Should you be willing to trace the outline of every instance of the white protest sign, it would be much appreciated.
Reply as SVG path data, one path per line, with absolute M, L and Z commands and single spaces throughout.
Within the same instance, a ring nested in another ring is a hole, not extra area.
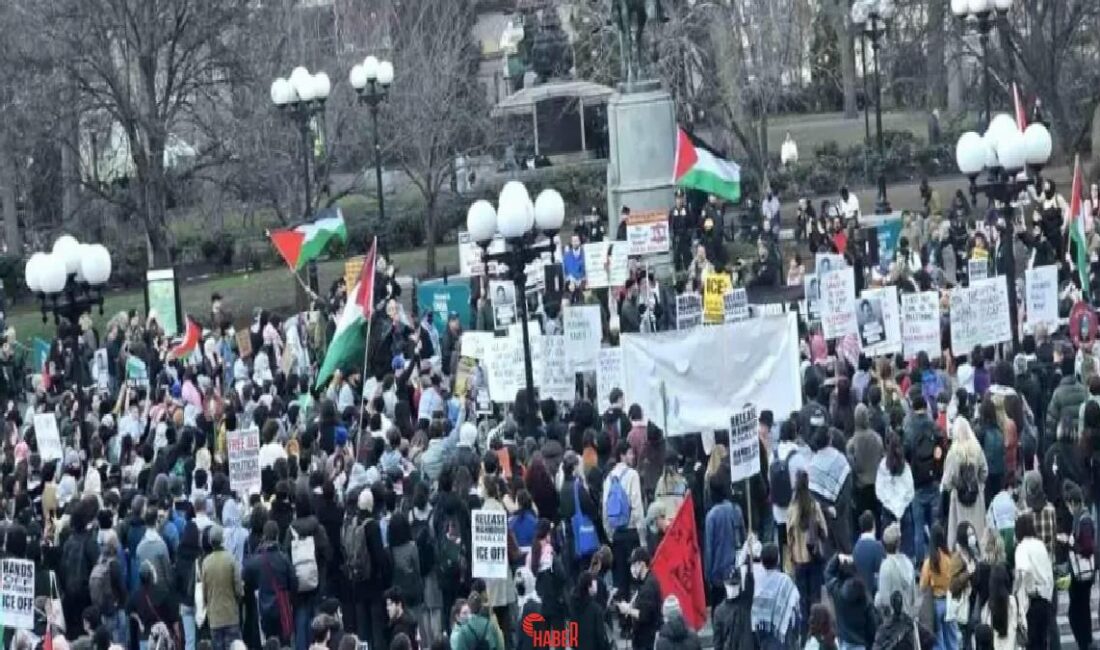
M 461 356 L 468 357 L 478 360 L 484 359 L 486 349 L 494 337 L 493 332 L 475 331 L 469 331 L 463 333 L 461 337 Z
M 875 344 L 863 346 L 863 353 L 868 357 L 900 353 L 902 348 L 901 320 L 898 302 L 898 296 L 896 287 L 891 285 L 882 288 L 866 290 L 861 294 L 861 298 L 873 301 L 877 300 L 881 310 L 882 323 L 884 335 L 883 340 Z
M 533 381 L 536 388 L 541 386 L 541 381 L 544 374 L 544 351 L 541 328 L 537 321 L 528 321 L 528 339 L 530 347 Z M 525 371 L 523 352 L 523 340 L 522 325 L 516 322 L 509 329 L 509 337 L 513 339 L 520 352 L 521 375 L 525 378 Z M 524 378 L 523 386 L 527 386 Z
M 562 335 L 544 335 L 542 339 L 542 366 L 543 372 L 540 384 L 540 397 L 552 399 L 562 402 L 573 402 L 576 396 L 575 374 L 568 362 L 566 350 L 566 337 Z
M 1011 328 L 1009 315 L 1006 279 L 1003 275 L 973 282 L 966 288 L 957 288 L 951 292 L 950 305 L 951 348 L 955 356 L 970 354 L 975 346 L 988 346 L 1011 340 Z
M 483 262 L 483 251 L 480 245 L 473 241 L 467 231 L 461 230 L 458 233 L 459 275 L 469 277 L 485 275 L 485 266 Z M 490 244 L 490 253 L 502 252 L 506 246 L 502 237 L 496 236 Z M 490 275 L 496 272 L 496 262 L 490 262 L 489 267 Z
M 747 293 L 744 288 L 736 288 L 723 295 L 724 317 L 724 322 L 737 322 L 748 319 L 750 315 Z
M 758 428 L 758 419 L 755 407 L 750 406 L 730 418 L 729 442 L 731 482 L 737 482 L 751 477 L 761 472 L 760 443 Z
M 489 289 L 494 317 L 494 326 L 497 331 L 505 330 L 517 320 L 517 298 L 514 284 L 509 281 L 494 281 L 489 282 Z
M 229 462 L 229 476 L 231 488 L 240 495 L 249 495 L 254 490 L 258 493 L 261 487 L 261 474 L 259 458 L 260 443 L 259 438 L 259 428 L 253 428 L 228 432 L 226 438 Z
M 815 256 L 815 273 L 818 277 L 822 277 L 834 271 L 849 267 L 843 255 L 832 253 L 817 253 Z
M 1026 327 L 1029 332 L 1034 332 L 1036 327 L 1044 325 L 1051 333 L 1059 327 L 1058 300 L 1058 274 L 1057 267 L 1053 265 L 1047 265 L 1026 270 L 1025 282 L 1026 304 Z
M 599 411 L 603 412 L 610 407 L 609 397 L 612 390 L 617 388 L 622 390 L 626 384 L 624 373 L 622 348 L 617 347 L 600 348 L 598 357 L 597 378 L 597 390 Z
M 563 308 L 563 329 L 566 340 L 567 363 L 574 372 L 588 372 L 596 369 L 596 361 L 602 341 L 602 324 L 601 307 L 597 305 L 576 305 Z
M 983 280 L 989 278 L 989 262 L 985 259 L 970 259 L 968 262 L 969 281 L 971 285 L 978 280 Z
M 681 330 L 685 330 L 702 325 L 703 319 L 703 304 L 701 295 L 694 293 L 687 293 L 676 297 L 676 329 Z
M 804 285 L 804 293 L 805 315 L 808 321 L 819 321 L 821 312 L 820 302 L 821 296 L 819 276 L 816 274 L 806 274 L 803 279 Z
M 503 403 L 513 402 L 518 391 L 525 387 L 525 371 L 522 341 L 512 335 L 502 337 L 494 337 L 486 349 L 486 354 L 482 364 L 485 370 L 489 392 L 494 402 Z
M 819 275 L 821 296 L 820 304 L 823 334 L 826 339 L 837 339 L 850 334 L 858 334 L 855 304 L 855 281 L 853 269 L 846 268 L 839 270 L 834 270 L 823 276 Z
M 44 413 L 42 414 L 35 414 L 33 423 L 39 454 L 43 462 L 48 462 L 54 460 L 61 460 L 63 456 L 63 449 L 59 434 L 56 416 L 52 413 Z
M 939 358 L 942 354 L 940 324 L 940 297 L 936 290 L 918 293 L 905 293 L 901 297 L 903 353 L 908 358 L 914 358 L 921 352 L 926 352 L 931 359 Z
M 594 289 L 600 288 L 624 286 L 629 275 L 629 245 L 625 242 L 606 241 L 584 244 L 584 252 L 587 286 Z
M 472 573 L 473 578 L 492 579 L 505 579 L 509 577 L 509 570 L 507 549 L 508 515 L 504 510 L 477 509 L 471 512 L 472 547 L 473 562 Z
M 626 232 L 630 256 L 636 256 L 668 252 L 669 248 L 669 221 L 667 212 L 647 212 L 628 216 Z
M 13 558 L 0 559 L 0 619 L 4 627 L 28 630 L 34 630 L 35 567 L 33 561 Z
M 98 348 L 94 355 L 92 370 L 93 378 L 96 382 L 98 388 L 103 391 L 109 391 L 110 382 L 109 369 L 109 362 L 107 350 L 104 348 Z

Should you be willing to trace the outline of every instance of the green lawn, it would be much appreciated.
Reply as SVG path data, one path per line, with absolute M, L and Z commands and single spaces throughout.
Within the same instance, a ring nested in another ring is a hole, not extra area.
M 834 141 L 842 148 L 861 144 L 865 137 L 865 125 L 862 111 L 853 119 L 845 119 L 842 113 L 827 113 L 808 115 L 786 115 L 769 119 L 769 151 L 778 154 L 786 133 L 790 132 L 799 149 L 800 157 L 804 159 L 810 156 L 815 148 L 829 141 Z M 927 115 L 921 111 L 900 111 L 883 113 L 883 131 L 909 131 L 922 140 L 927 139 Z M 872 139 L 876 133 L 873 111 L 870 115 L 870 126 Z

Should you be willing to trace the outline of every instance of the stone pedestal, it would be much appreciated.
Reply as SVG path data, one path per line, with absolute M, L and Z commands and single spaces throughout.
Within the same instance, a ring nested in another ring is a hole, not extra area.
M 677 134 L 673 101 L 669 93 L 661 88 L 658 82 L 640 82 L 624 88 L 612 96 L 607 103 L 607 114 L 609 141 L 609 163 L 607 169 L 607 200 L 609 235 L 613 238 L 618 228 L 620 210 L 625 204 L 634 212 L 670 209 L 673 203 L 673 169 Z

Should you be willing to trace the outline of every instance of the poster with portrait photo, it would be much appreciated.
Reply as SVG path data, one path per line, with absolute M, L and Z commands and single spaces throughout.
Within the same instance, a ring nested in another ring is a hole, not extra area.
M 882 343 L 886 340 L 886 332 L 881 301 L 878 297 L 862 297 L 857 302 L 857 320 L 861 346 L 865 348 L 872 347 Z
M 821 293 L 819 275 L 808 273 L 803 277 L 804 289 L 804 302 L 807 320 L 812 321 L 820 321 L 821 317 L 821 309 L 820 305 Z
M 517 310 L 515 288 L 513 282 L 494 280 L 489 283 L 490 298 L 493 307 L 494 327 L 495 331 L 505 331 L 511 325 L 517 321 Z

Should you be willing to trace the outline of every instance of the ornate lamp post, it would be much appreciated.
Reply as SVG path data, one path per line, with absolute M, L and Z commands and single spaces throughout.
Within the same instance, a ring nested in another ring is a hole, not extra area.
M 74 359 L 78 357 L 80 330 L 78 323 L 80 317 L 95 307 L 103 314 L 103 290 L 109 280 L 112 268 L 111 256 L 107 248 L 99 244 L 81 244 L 73 236 L 63 235 L 56 240 L 50 253 L 37 252 L 32 255 L 26 264 L 24 274 L 27 285 L 38 298 L 43 323 L 48 322 L 49 314 L 53 314 L 59 337 L 69 346 Z M 83 375 L 83 363 L 74 363 L 77 386 L 82 387 L 90 383 Z
M 1015 0 L 951 0 L 951 11 L 960 21 L 965 29 L 971 19 L 976 27 L 979 37 L 983 70 L 983 112 L 978 122 L 982 126 L 991 125 L 991 87 L 988 51 L 989 34 L 996 22 L 996 18 L 1005 16 Z
M 1009 114 L 1000 114 L 993 118 L 984 136 L 976 132 L 968 132 L 959 137 L 956 147 L 956 161 L 961 172 L 969 177 L 971 200 L 975 202 L 979 193 L 985 194 L 993 205 L 1000 211 L 1005 226 L 1000 236 L 1004 244 L 1004 254 L 997 257 L 997 272 L 1006 276 L 1008 284 L 1009 311 L 1012 328 L 1013 343 L 1018 345 L 1019 341 L 1015 262 L 1012 243 L 1015 233 L 1012 203 L 1027 186 L 1039 180 L 1042 167 L 1049 161 L 1052 149 L 1051 135 L 1043 124 L 1031 124 L 1024 132 L 1020 132 L 1014 119 Z M 983 171 L 987 173 L 987 182 L 979 183 L 977 179 Z
M 860 28 L 863 36 L 870 41 L 874 55 L 876 141 L 879 160 L 877 174 L 878 194 L 875 206 L 875 214 L 889 214 L 892 210 L 887 198 L 885 174 L 883 166 L 884 148 L 881 105 L 882 101 L 880 63 L 880 43 L 887 30 L 887 23 L 895 14 L 894 0 L 857 0 L 852 7 L 851 14 L 852 23 Z
M 375 56 L 368 56 L 363 63 L 354 65 L 349 75 L 349 82 L 358 94 L 359 102 L 369 107 L 372 119 L 375 167 L 379 212 L 380 219 L 385 220 L 380 137 L 378 120 L 379 106 L 387 97 L 389 88 L 394 78 L 394 68 L 390 61 L 379 61 Z
M 315 116 L 322 114 L 331 90 L 331 81 L 325 72 L 311 74 L 305 67 L 299 66 L 294 69 L 288 78 L 278 78 L 271 83 L 270 96 L 273 103 L 282 113 L 288 116 L 298 128 L 301 140 L 302 162 L 302 172 L 304 188 L 304 210 L 303 221 L 309 221 L 312 208 L 312 180 L 311 161 L 313 154 L 310 138 L 310 126 Z M 318 292 L 317 266 L 312 261 L 309 265 L 309 285 L 314 292 Z
M 489 201 L 479 200 L 470 205 L 467 216 L 467 229 L 472 239 L 482 247 L 484 260 L 502 263 L 507 267 L 507 276 L 514 284 L 518 304 L 524 351 L 525 379 L 525 398 L 529 419 L 537 412 L 528 325 L 527 301 L 523 297 L 526 290 L 526 266 L 541 257 L 544 252 L 554 252 L 554 237 L 562 227 L 565 212 L 563 199 L 557 191 L 550 189 L 542 191 L 533 204 L 524 185 L 517 181 L 508 181 L 501 190 L 496 210 Z M 497 233 L 505 239 L 504 251 L 491 254 L 488 249 L 490 243 Z

